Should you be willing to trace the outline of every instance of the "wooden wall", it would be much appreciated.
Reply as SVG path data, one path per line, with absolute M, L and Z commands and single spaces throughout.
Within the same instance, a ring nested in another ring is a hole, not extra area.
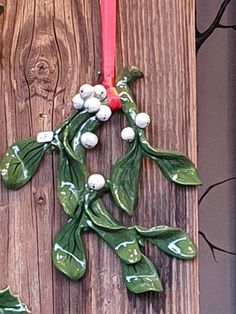
M 159 294 L 153 293 L 138 296 L 128 293 L 122 283 L 119 262 L 108 247 L 93 234 L 85 235 L 88 269 L 85 277 L 79 282 L 71 282 L 53 268 L 51 260 L 52 238 L 66 219 L 55 197 L 55 176 L 57 164 L 56 156 L 48 153 L 32 181 L 19 191 L 9 191 L 1 184 L 0 189 L 0 287 L 10 284 L 14 292 L 19 293 L 32 309 L 33 314 L 131 314 L 151 313 L 172 314 L 198 314 L 198 262 L 184 262 L 171 259 L 150 246 L 145 250 L 159 270 L 165 291 Z M 83 82 L 95 83 L 101 66 L 101 43 L 99 0 L 7 0 L 4 16 L 0 20 L 1 33 L 0 122 L 0 156 L 4 153 L 6 147 L 14 141 L 23 137 L 34 136 L 40 131 L 51 130 L 71 112 L 71 98 Z M 147 131 L 149 140 L 158 147 L 177 149 L 187 154 L 196 162 L 196 131 L 195 32 L 195 0 L 118 0 L 117 69 L 129 64 L 137 65 L 145 74 L 145 79 L 136 83 L 133 89 L 140 111 L 148 112 L 153 119 Z M 152 161 L 145 159 L 140 187 L 139 202 L 134 218 L 123 217 L 108 197 L 106 201 L 111 211 L 120 221 L 148 226 L 166 224 L 185 228 L 197 240 L 197 224 L 196 189 L 177 187 L 163 179 Z M 88 160 L 91 171 L 98 171 L 107 175 L 111 165 L 122 154 L 123 148 L 120 139 L 120 131 L 125 126 L 122 114 L 117 114 L 99 130 L 100 146 L 89 154 Z

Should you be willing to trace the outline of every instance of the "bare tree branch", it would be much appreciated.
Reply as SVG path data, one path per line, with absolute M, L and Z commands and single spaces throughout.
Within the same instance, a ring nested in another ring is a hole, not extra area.
M 201 235 L 208 245 L 211 251 L 213 258 L 216 263 L 218 262 L 216 258 L 215 251 L 219 251 L 227 254 L 236 256 L 236 253 L 234 252 L 223 249 L 217 246 L 208 240 L 207 236 L 201 231 L 199 231 L 199 235 Z
M 217 262 L 215 254 L 215 251 L 219 251 L 227 254 L 234 255 L 236 256 L 236 252 L 229 251 L 219 247 L 214 244 L 208 240 L 206 234 L 199 230 L 199 235 L 205 240 L 211 251 L 214 261 Z M 200 198 L 198 202 L 198 205 L 200 205 L 204 199 L 209 193 L 211 190 L 220 185 L 222 185 L 230 181 L 236 180 L 236 176 L 234 176 L 215 183 L 208 187 L 205 191 Z
M 221 20 L 227 8 L 231 1 L 232 0 L 224 0 L 221 5 L 219 10 L 218 11 L 216 16 L 212 23 L 204 32 L 200 32 L 196 25 L 196 52 L 198 53 L 199 50 L 203 44 L 213 33 L 217 28 L 220 29 L 231 29 L 236 30 L 236 24 L 234 25 L 225 25 L 221 23 Z M 199 235 L 204 239 L 209 247 L 213 257 L 214 261 L 217 262 L 216 258 L 215 251 L 219 251 L 228 254 L 236 256 L 236 253 L 231 251 L 226 250 L 215 245 L 215 244 L 208 240 L 206 234 L 201 231 L 199 231 Z M 234 180 L 236 180 L 236 176 L 235 176 L 216 183 L 208 187 L 204 193 L 203 193 L 198 202 L 199 206 L 201 204 L 204 199 L 209 193 L 209 192 L 217 186 L 221 185 L 227 182 Z M 197 16 L 196 19 L 197 21 Z
M 208 187 L 199 199 L 198 204 L 199 206 L 203 200 L 208 194 L 211 190 L 217 186 L 221 185 L 227 182 L 234 180 L 236 180 L 236 176 L 232 177 L 231 177 L 215 183 Z
M 226 9 L 232 0 L 224 0 L 215 18 L 210 26 L 204 32 L 200 32 L 196 26 L 196 50 L 198 54 L 198 52 L 202 45 L 212 34 L 217 28 L 226 29 L 231 29 L 236 30 L 236 24 L 234 25 L 223 25 L 220 23 L 222 18 L 224 14 Z
M 219 23 L 218 28 L 227 29 L 231 29 L 236 30 L 236 25 L 226 25 L 220 24 Z

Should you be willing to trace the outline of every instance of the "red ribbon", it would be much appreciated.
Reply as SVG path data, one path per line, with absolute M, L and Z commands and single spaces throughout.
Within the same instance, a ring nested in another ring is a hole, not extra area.
M 103 80 L 102 85 L 104 85 L 107 90 L 107 98 L 110 109 L 113 111 L 121 108 L 121 101 L 116 90 L 114 86 L 115 80 L 115 69 L 116 47 L 116 0 L 101 0 L 100 4 L 101 8 L 102 35 L 102 50 L 103 72 Z

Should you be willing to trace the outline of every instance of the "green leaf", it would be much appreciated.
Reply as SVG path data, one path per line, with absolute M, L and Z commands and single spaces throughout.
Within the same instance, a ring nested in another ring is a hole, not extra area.
M 79 204 L 82 195 L 85 189 L 85 185 L 87 181 L 87 177 L 86 168 L 84 164 L 75 160 L 69 156 L 67 154 L 64 150 L 60 150 L 60 158 L 58 170 L 57 181 L 57 197 L 62 206 L 64 210 L 69 216 L 73 216 Z
M 0 313 L 2 314 L 6 314 L 23 313 L 21 314 L 31 313 L 25 304 L 21 302 L 21 301 L 18 296 L 13 295 L 9 287 L 5 288 L 7 289 L 1 290 L 0 291 Z
M 163 287 L 162 286 L 161 281 L 153 263 L 144 255 L 143 254 L 141 259 L 138 263 L 129 265 L 127 264 L 122 263 L 122 272 L 123 280 L 127 288 L 132 292 L 138 294 L 138 293 L 142 293 L 150 291 L 154 291 L 158 292 L 163 291 Z
M 60 160 L 58 176 L 57 181 L 57 196 L 65 211 L 68 215 L 73 216 L 78 206 L 81 201 L 81 197 L 84 192 L 87 181 L 88 175 L 85 164 L 85 150 L 80 141 L 81 134 L 88 131 L 92 131 L 97 128 L 100 122 L 95 117 L 91 117 L 79 126 L 80 127 L 73 136 L 74 136 L 70 144 L 69 141 L 69 136 L 71 131 L 70 129 L 70 125 L 65 126 L 61 134 L 61 137 L 64 148 L 64 150 L 60 150 Z
M 58 233 L 55 238 L 53 248 L 52 256 L 55 267 L 60 271 L 66 275 L 71 279 L 76 280 L 80 279 L 84 274 L 86 270 L 86 260 L 83 245 L 80 236 L 80 228 L 78 227 L 78 223 L 76 219 L 70 219 L 62 228 Z
M 84 149 L 81 143 L 81 135 L 86 132 L 94 132 L 98 127 L 101 123 L 97 118 L 96 120 L 96 116 L 92 116 L 83 124 L 81 126 L 79 130 L 78 129 L 76 133 L 74 136 L 72 141 L 71 142 L 71 147 L 77 157 L 77 158 L 81 159 L 81 147 L 84 151 Z
M 142 139 L 141 144 L 143 149 L 143 153 L 155 161 L 158 165 L 163 175 L 169 180 L 175 183 L 182 185 L 200 185 L 201 183 L 195 167 L 192 161 L 185 156 L 179 153 L 174 151 L 164 150 L 153 148 L 148 144 L 146 140 Z
M 73 114 L 66 118 L 67 119 L 60 123 L 59 124 L 54 131 L 55 136 L 56 135 L 61 134 L 61 133 L 64 129 L 70 122 L 71 121 L 77 117 L 80 113 L 78 112 L 74 112 Z
M 97 117 L 93 116 L 88 119 L 82 124 L 80 126 L 73 134 L 72 140 L 71 137 L 71 133 L 72 133 L 69 125 L 65 126 L 62 132 L 61 133 L 61 140 L 65 149 L 70 156 L 77 161 L 81 163 L 85 163 L 85 148 L 82 146 L 81 141 L 81 135 L 86 132 L 92 132 L 96 130 L 100 123 L 101 122 L 95 118 Z
M 123 262 L 129 264 L 137 263 L 141 258 L 141 252 L 139 246 L 139 244 L 136 238 L 135 231 L 134 233 L 132 229 L 127 229 L 124 227 L 120 230 L 111 230 L 109 231 L 98 227 L 93 224 L 92 221 L 87 221 L 87 225 L 93 230 L 100 235 L 107 244 L 111 247 L 121 260 Z
M 119 230 L 124 228 L 124 226 L 119 224 L 107 211 L 101 199 L 97 199 L 99 200 L 95 200 L 91 206 L 86 212 L 89 217 L 96 226 L 106 229 L 111 230 Z
M 71 120 L 68 125 L 69 130 L 70 130 L 68 138 L 69 143 L 72 139 L 73 139 L 77 130 L 81 128 L 86 121 L 91 117 L 91 113 L 89 113 L 85 110 L 82 111 L 77 113 Z
M 78 129 L 82 126 L 84 122 L 88 120 L 91 115 L 91 114 L 84 110 L 75 113 L 71 116 L 68 118 L 55 129 L 54 132 L 57 135 L 62 135 L 65 128 L 68 127 L 69 131 L 68 138 L 69 143 L 73 138 Z
M 143 154 L 148 156 L 156 161 L 163 175 L 169 180 L 176 183 L 183 185 L 197 185 L 202 184 L 198 176 L 197 171 L 193 163 L 185 156 L 177 152 L 152 148 L 147 141 L 144 135 L 143 130 L 138 129 L 135 124 L 135 117 L 137 112 L 136 107 L 137 107 L 133 98 L 130 90 L 128 84 L 134 80 L 142 77 L 142 72 L 138 69 L 132 66 L 128 66 L 122 70 L 118 77 L 116 81 L 116 87 L 122 102 L 122 109 L 128 122 L 130 126 L 134 128 L 138 133 L 143 152 Z
M 135 122 L 135 118 L 137 113 L 137 106 L 132 95 L 129 85 L 136 80 L 141 78 L 143 77 L 143 73 L 137 67 L 131 66 L 127 66 L 120 72 L 116 80 L 116 88 L 120 97 L 122 105 L 122 110 L 126 118 L 128 123 L 132 128 L 137 129 Z
M 129 215 L 133 215 L 133 210 L 137 200 L 139 177 L 142 158 L 141 150 L 137 138 L 132 143 L 130 143 L 125 155 L 118 159 L 114 166 L 112 167 L 111 182 L 111 191 L 115 202 L 123 211 Z
M 21 187 L 29 181 L 36 171 L 40 163 L 42 158 L 45 151 L 49 147 L 50 143 L 37 143 L 36 138 L 29 138 L 18 141 L 10 146 L 7 151 L 1 162 L 0 167 L 0 172 L 3 178 L 5 185 L 9 188 L 13 189 L 17 189 Z
M 171 227 L 165 226 L 159 226 L 148 229 L 140 227 L 136 227 L 137 232 L 143 236 L 143 237 L 154 245 L 162 251 L 168 254 L 177 258 L 184 259 L 193 259 L 196 255 L 196 249 L 194 245 L 188 235 L 182 230 L 178 228 Z

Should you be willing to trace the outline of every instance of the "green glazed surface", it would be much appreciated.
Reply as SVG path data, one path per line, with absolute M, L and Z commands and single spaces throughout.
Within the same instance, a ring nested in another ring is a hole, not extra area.
M 42 158 L 45 151 L 48 147 L 48 144 L 41 144 L 37 143 L 36 139 L 32 138 L 26 138 L 15 143 L 10 146 L 7 151 L 0 164 L 0 172 L 2 176 L 4 182 L 7 187 L 13 189 L 17 189 L 21 187 L 29 181 L 36 171 L 40 163 Z
M 76 280 L 80 279 L 84 274 L 86 270 L 86 260 L 83 246 L 80 235 L 80 228 L 77 223 L 76 219 L 70 219 L 62 228 L 55 237 L 53 246 L 53 250 L 52 254 L 53 262 L 57 269 L 61 271 L 71 279 Z
M 137 294 L 146 292 L 151 291 L 161 292 L 163 289 L 161 281 L 153 263 L 144 255 L 143 254 L 141 259 L 138 263 L 130 265 L 129 265 L 122 263 L 122 274 L 123 280 L 127 288 L 132 292 Z
M 28 310 L 27 306 L 20 301 L 19 297 L 12 294 L 9 287 L 5 288 L 7 289 L 0 290 L 0 313 L 3 314 L 10 314 L 21 313 L 21 314 L 32 313 Z
M 111 180 L 111 190 L 115 203 L 125 212 L 129 215 L 132 215 L 137 199 L 138 188 L 140 169 L 141 167 L 142 155 L 137 138 L 133 142 L 129 144 L 124 156 L 118 159 L 114 166 L 112 167 Z

